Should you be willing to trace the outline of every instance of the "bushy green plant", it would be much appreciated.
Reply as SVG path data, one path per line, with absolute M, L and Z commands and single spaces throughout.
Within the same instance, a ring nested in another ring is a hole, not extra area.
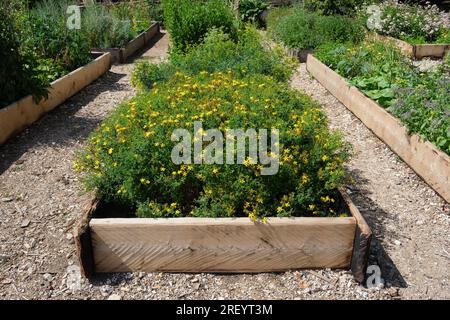
M 134 210 L 139 217 L 171 217 L 192 216 L 225 217 L 248 216 L 254 219 L 275 216 L 335 216 L 343 213 L 338 204 L 338 190 L 345 178 L 344 164 L 349 155 L 349 147 L 338 132 L 329 132 L 325 115 L 310 98 L 275 81 L 270 77 L 258 75 L 242 79 L 234 78 L 231 72 L 213 74 L 203 72 L 193 77 L 178 72 L 170 81 L 158 83 L 150 92 L 143 92 L 119 107 L 90 138 L 86 147 L 74 164 L 74 168 L 84 173 L 84 181 L 88 189 L 95 190 L 100 198 L 107 202 L 125 205 Z M 243 164 L 174 164 L 171 159 L 171 152 L 176 143 L 171 140 L 172 130 L 182 128 L 193 131 L 193 121 L 201 121 L 204 129 L 216 128 L 225 134 L 227 129 L 278 128 L 280 153 L 269 155 L 279 159 L 280 165 L 278 174 L 263 176 L 259 173 L 262 167 L 247 157 Z
M 131 24 L 131 26 L 136 35 L 149 28 L 151 21 L 153 18 L 150 14 L 151 12 L 150 7 L 150 3 L 145 0 L 138 0 L 140 1 L 126 2 L 121 2 L 115 5 L 110 7 L 109 11 L 111 16 L 120 21 L 126 22 L 127 24 Z
M 162 23 L 164 23 L 163 11 L 162 7 L 161 2 L 160 0 L 146 0 L 147 2 L 148 12 L 149 18 L 150 16 L 153 21 L 158 21 Z
M 357 9 L 369 1 L 365 0 L 303 0 L 304 5 L 305 9 L 311 11 L 320 13 L 326 15 L 343 15 L 352 16 L 356 14 Z
M 260 14 L 265 10 L 269 8 L 269 3 L 265 0 L 239 0 L 239 13 L 242 21 L 255 23 L 262 26 L 262 22 L 259 18 Z
M 290 7 L 274 7 L 268 12 L 267 19 L 267 27 L 268 31 L 274 30 L 279 21 L 283 18 L 287 16 L 292 14 L 294 11 L 294 9 Z
M 163 0 L 163 5 L 165 25 L 171 36 L 171 44 L 175 50 L 185 51 L 190 47 L 201 42 L 208 31 L 212 28 L 220 28 L 226 33 L 234 38 L 236 34 L 235 18 L 231 9 L 225 1 L 219 0 Z
M 262 38 L 256 30 L 252 27 L 248 27 L 243 30 L 240 30 L 237 42 L 231 40 L 228 34 L 216 29 L 211 29 L 202 43 L 193 47 L 186 53 L 172 53 L 168 62 L 157 65 L 153 65 L 148 62 L 138 62 L 132 76 L 132 83 L 139 88 L 150 88 L 154 82 L 158 82 L 163 80 L 167 80 L 178 70 L 190 75 L 195 75 L 202 71 L 213 72 L 232 70 L 235 76 L 243 77 L 249 75 L 258 74 L 271 75 L 276 81 L 286 82 L 290 77 L 294 69 L 295 62 L 292 58 L 286 57 L 278 47 L 270 49 L 264 47 Z
M 102 48 L 123 47 L 130 41 L 139 33 L 133 28 L 133 21 L 128 18 L 129 13 L 128 4 L 121 5 L 120 9 L 114 9 L 115 14 L 105 7 L 99 4 L 88 4 L 83 11 L 82 29 L 89 39 L 90 46 L 93 48 Z M 150 24 L 150 21 L 146 22 L 147 28 Z
M 88 39 L 81 30 L 71 29 L 67 28 L 66 23 L 66 8 L 71 2 L 67 0 L 60 1 L 50 0 L 43 0 L 36 5 L 30 12 L 29 19 L 30 28 L 27 35 L 27 45 L 32 48 L 39 58 L 44 60 L 44 64 L 49 65 L 45 60 L 52 59 L 55 67 L 50 69 L 50 73 L 55 75 L 54 80 L 71 71 L 85 64 L 91 60 L 90 48 Z
M 21 46 L 21 34 L 14 17 L 21 14 L 11 3 L 3 2 L 0 5 L 0 101 L 0 108 L 4 107 L 17 100 L 29 94 L 33 94 L 36 100 L 46 96 L 48 87 L 50 83 L 49 79 L 41 76 L 36 55 L 30 50 Z
M 450 155 L 450 57 L 446 62 L 439 70 L 421 75 L 421 82 L 418 86 L 400 88 L 396 92 L 396 99 L 391 105 L 388 110 L 402 121 L 411 132 L 417 133 L 427 140 L 433 143 L 442 150 Z
M 364 38 L 364 31 L 363 27 L 359 21 L 350 18 L 339 16 L 322 16 L 317 13 L 312 13 L 297 9 L 292 14 L 280 19 L 275 27 L 274 34 L 276 39 L 290 48 L 301 49 L 313 49 L 327 42 L 341 42 L 348 41 L 356 43 L 360 41 Z

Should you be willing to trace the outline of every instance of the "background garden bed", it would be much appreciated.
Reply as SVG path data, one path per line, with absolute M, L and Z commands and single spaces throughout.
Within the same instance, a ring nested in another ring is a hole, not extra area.
M 392 43 L 396 45 L 399 49 L 403 53 L 408 56 L 418 60 L 425 57 L 436 58 L 443 58 L 450 49 L 450 44 L 411 44 L 402 40 L 383 35 L 375 34 L 375 38 L 382 41 L 387 41 Z
M 99 56 L 94 60 L 86 65 L 75 70 L 63 77 L 51 83 L 47 99 L 43 99 L 37 104 L 31 95 L 29 95 L 14 103 L 0 110 L 0 145 L 9 138 L 37 120 L 44 114 L 50 111 L 59 105 L 79 91 L 91 83 L 109 70 L 111 63 L 111 54 L 105 53 Z
M 151 26 L 132 40 L 122 48 L 96 48 L 92 49 L 92 52 L 109 52 L 112 57 L 112 63 L 123 63 L 131 56 L 141 49 L 150 42 L 155 35 L 159 32 L 159 22 L 152 22 Z
M 437 192 L 447 201 L 450 201 L 450 190 L 448 187 L 450 184 L 450 157 L 446 154 L 438 149 L 431 143 L 422 139 L 416 134 L 410 135 L 407 130 L 398 119 L 391 115 L 387 111 L 356 88 L 348 84 L 346 80 L 325 65 L 313 56 L 309 55 L 307 61 L 307 69 L 323 86 L 339 100 L 396 153 L 419 175 Z
M 363 281 L 371 237 L 371 231 L 358 210 L 346 194 L 342 193 L 343 198 L 352 216 L 335 218 L 296 217 L 290 218 L 270 218 L 267 223 L 256 223 L 246 218 L 117 218 L 117 214 L 123 217 L 125 212 L 105 208 L 101 202 L 93 201 L 85 211 L 76 236 L 78 255 L 84 274 L 88 276 L 95 272 L 159 271 L 170 272 L 222 272 L 226 273 L 283 271 L 304 268 L 351 268 L 357 281 Z

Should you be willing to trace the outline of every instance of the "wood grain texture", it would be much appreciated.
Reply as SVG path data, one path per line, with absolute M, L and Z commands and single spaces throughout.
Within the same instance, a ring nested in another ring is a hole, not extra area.
M 50 111 L 78 92 L 105 73 L 110 68 L 111 60 L 110 54 L 103 54 L 88 64 L 75 70 L 63 77 L 53 82 L 49 89 L 48 98 L 42 100 L 38 103 L 35 103 L 31 95 L 28 96 L 0 110 L 0 145 L 9 138 L 37 120 L 44 114 Z
M 155 271 L 182 272 L 257 272 L 280 271 L 302 268 L 348 268 L 350 265 L 356 226 L 355 217 L 346 218 L 271 218 L 268 223 L 253 223 L 247 218 L 179 218 L 157 219 L 134 218 L 128 219 L 91 219 L 90 226 L 96 272 Z
M 423 140 L 416 134 L 410 135 L 407 130 L 398 119 L 388 113 L 385 109 L 369 98 L 356 88 L 348 84 L 345 79 L 326 66 L 313 56 L 309 54 L 307 62 L 307 70 L 332 94 L 339 100 L 356 116 L 376 135 L 382 140 L 412 168 L 426 182 L 439 194 L 448 202 L 450 202 L 450 157 L 429 142 Z

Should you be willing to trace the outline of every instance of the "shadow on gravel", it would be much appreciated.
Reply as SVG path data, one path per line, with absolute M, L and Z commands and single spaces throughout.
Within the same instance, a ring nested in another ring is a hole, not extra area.
M 106 91 L 120 91 L 125 90 L 124 85 L 117 82 L 126 75 L 124 74 L 114 73 L 109 71 L 100 78 L 60 105 L 14 137 L 10 138 L 4 145 L 0 146 L 0 174 L 1 174 L 33 147 L 41 145 L 51 145 L 55 147 L 71 144 L 80 140 L 84 140 L 98 125 L 103 118 L 101 114 L 97 115 L 91 111 L 90 117 L 76 116 L 75 114 L 82 108 L 94 100 L 98 96 Z
M 363 187 L 369 182 L 363 176 L 360 170 L 350 170 L 350 174 L 354 180 L 355 184 L 347 187 L 351 192 L 350 196 L 364 217 L 372 230 L 373 234 L 370 251 L 368 265 L 379 265 L 381 272 L 381 277 L 384 279 L 386 287 L 391 287 L 406 288 L 407 284 L 392 260 L 387 253 L 381 243 L 384 240 L 390 242 L 394 239 L 398 238 L 396 234 L 395 230 L 387 230 L 386 225 L 388 225 L 390 220 L 396 219 L 396 215 L 392 213 L 387 213 L 382 209 L 372 200 L 370 192 Z

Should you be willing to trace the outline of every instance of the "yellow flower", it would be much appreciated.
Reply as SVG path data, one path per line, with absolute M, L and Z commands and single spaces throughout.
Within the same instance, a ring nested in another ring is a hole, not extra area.
M 109 148 L 108 150 L 108 154 L 112 154 L 113 152 L 113 148 Z
M 314 210 L 315 209 L 315 205 L 313 204 L 311 204 L 308 206 L 309 210 Z

